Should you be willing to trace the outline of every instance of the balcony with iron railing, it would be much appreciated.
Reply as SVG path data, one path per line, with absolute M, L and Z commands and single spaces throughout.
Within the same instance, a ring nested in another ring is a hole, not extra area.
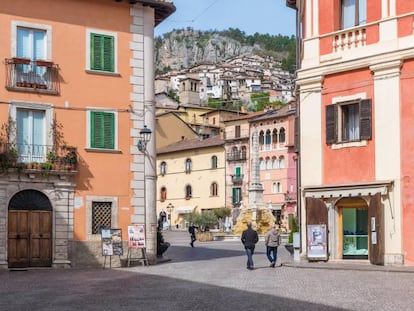
M 0 163 L 2 172 L 6 172 L 10 169 L 24 170 L 45 171 L 76 171 L 77 169 L 78 158 L 76 148 L 71 146 L 54 146 L 44 145 L 24 144 L 4 143 L 0 143 Z
M 6 87 L 8 90 L 41 93 L 56 95 L 60 93 L 59 70 L 59 66 L 50 61 L 38 60 L 33 60 L 26 58 L 21 58 L 13 57 L 15 58 L 5 59 L 6 73 Z
M 232 153 L 227 153 L 227 157 L 226 155 L 227 161 L 245 161 L 247 158 L 247 152 L 230 152 Z
M 232 183 L 235 185 L 239 185 L 243 183 L 243 177 L 244 175 L 242 174 L 240 175 L 230 175 L 231 177 Z

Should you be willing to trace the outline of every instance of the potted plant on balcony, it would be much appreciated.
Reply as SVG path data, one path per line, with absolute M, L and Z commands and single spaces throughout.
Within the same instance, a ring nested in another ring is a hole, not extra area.
M 48 177 L 53 166 L 53 163 L 49 162 L 43 162 L 45 163 L 41 163 L 41 165 L 42 175 Z
M 19 154 L 17 148 L 13 147 L 10 147 L 8 153 L 8 160 L 11 168 L 12 167 L 16 167 Z
M 66 151 L 67 149 L 67 153 L 64 157 L 64 159 L 63 159 L 67 170 L 74 170 L 76 169 L 77 159 L 76 148 L 71 146 L 65 146 Z

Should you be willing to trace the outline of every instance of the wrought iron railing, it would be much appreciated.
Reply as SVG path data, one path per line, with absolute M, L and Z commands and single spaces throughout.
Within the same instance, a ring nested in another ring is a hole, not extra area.
M 53 63 L 53 62 L 41 60 L 32 60 L 25 58 L 16 58 L 5 59 L 6 71 L 6 88 L 10 90 L 15 90 L 31 92 L 39 92 L 53 94 L 59 94 L 60 90 L 59 75 L 58 71 L 59 69 L 58 65 Z
M 40 169 L 47 167 L 53 170 L 77 170 L 78 157 L 77 155 L 76 148 L 71 146 L 52 146 L 46 145 L 24 144 L 4 143 L 0 143 L 0 164 L 2 169 L 13 168 Z
M 231 175 L 232 183 L 236 185 L 237 184 L 242 184 L 243 180 L 243 176 L 245 175 L 242 174 L 240 175 Z
M 234 152 L 230 153 L 227 153 L 227 161 L 237 161 L 246 160 L 247 156 L 247 153 L 245 152 Z

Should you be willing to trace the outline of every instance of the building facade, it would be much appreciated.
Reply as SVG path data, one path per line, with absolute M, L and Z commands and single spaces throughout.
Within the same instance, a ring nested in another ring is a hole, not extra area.
M 184 229 L 188 227 L 187 214 L 194 212 L 200 213 L 206 211 L 225 207 L 225 165 L 224 142 L 219 135 L 205 139 L 185 139 L 161 148 L 157 149 L 157 212 L 160 217 L 161 213 L 168 216 L 167 219 L 168 226 L 178 229 Z
M 0 76 L 0 80 L 5 87 L 0 89 L 2 131 L 1 136 L 1 159 L 3 171 L 0 177 L 0 267 L 61 267 L 99 264 L 103 261 L 100 228 L 119 228 L 123 230 L 123 240 L 127 241 L 127 225 L 132 224 L 146 224 L 148 256 L 152 258 L 156 256 L 155 172 L 150 162 L 155 161 L 155 141 L 149 142 L 145 153 L 139 152 L 137 146 L 142 127 L 155 128 L 153 45 L 153 28 L 176 9 L 171 3 L 163 1 L 114 1 L 110 0 L 72 1 L 33 0 L 29 2 L 17 0 L 3 2 L 0 9 L 3 49 L 0 49 L 0 58 L 4 60 L 5 75 Z
M 410 265 L 414 263 L 414 243 L 412 239 L 414 215 L 412 180 L 414 169 L 412 154 L 413 137 L 412 132 L 412 70 L 414 62 L 414 35 L 412 26 L 414 18 L 414 2 L 401 0 L 389 1 L 361 0 L 357 1 L 340 1 L 322 0 L 316 1 L 288 0 L 287 5 L 297 10 L 301 51 L 300 68 L 297 73 L 297 87 L 299 92 L 300 144 L 300 167 L 301 211 L 300 215 L 302 255 L 311 259 L 315 250 L 322 249 L 326 256 L 334 260 L 363 259 L 379 265 L 405 264 Z M 321 232 L 311 231 L 321 225 L 326 225 L 326 242 L 319 245 L 315 237 Z

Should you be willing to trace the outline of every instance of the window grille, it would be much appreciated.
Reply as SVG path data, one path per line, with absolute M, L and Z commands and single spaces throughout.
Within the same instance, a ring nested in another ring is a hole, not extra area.
M 111 216 L 112 212 L 111 211 L 112 203 L 110 202 L 92 202 L 92 234 L 101 234 L 100 230 L 103 228 L 111 228 Z

